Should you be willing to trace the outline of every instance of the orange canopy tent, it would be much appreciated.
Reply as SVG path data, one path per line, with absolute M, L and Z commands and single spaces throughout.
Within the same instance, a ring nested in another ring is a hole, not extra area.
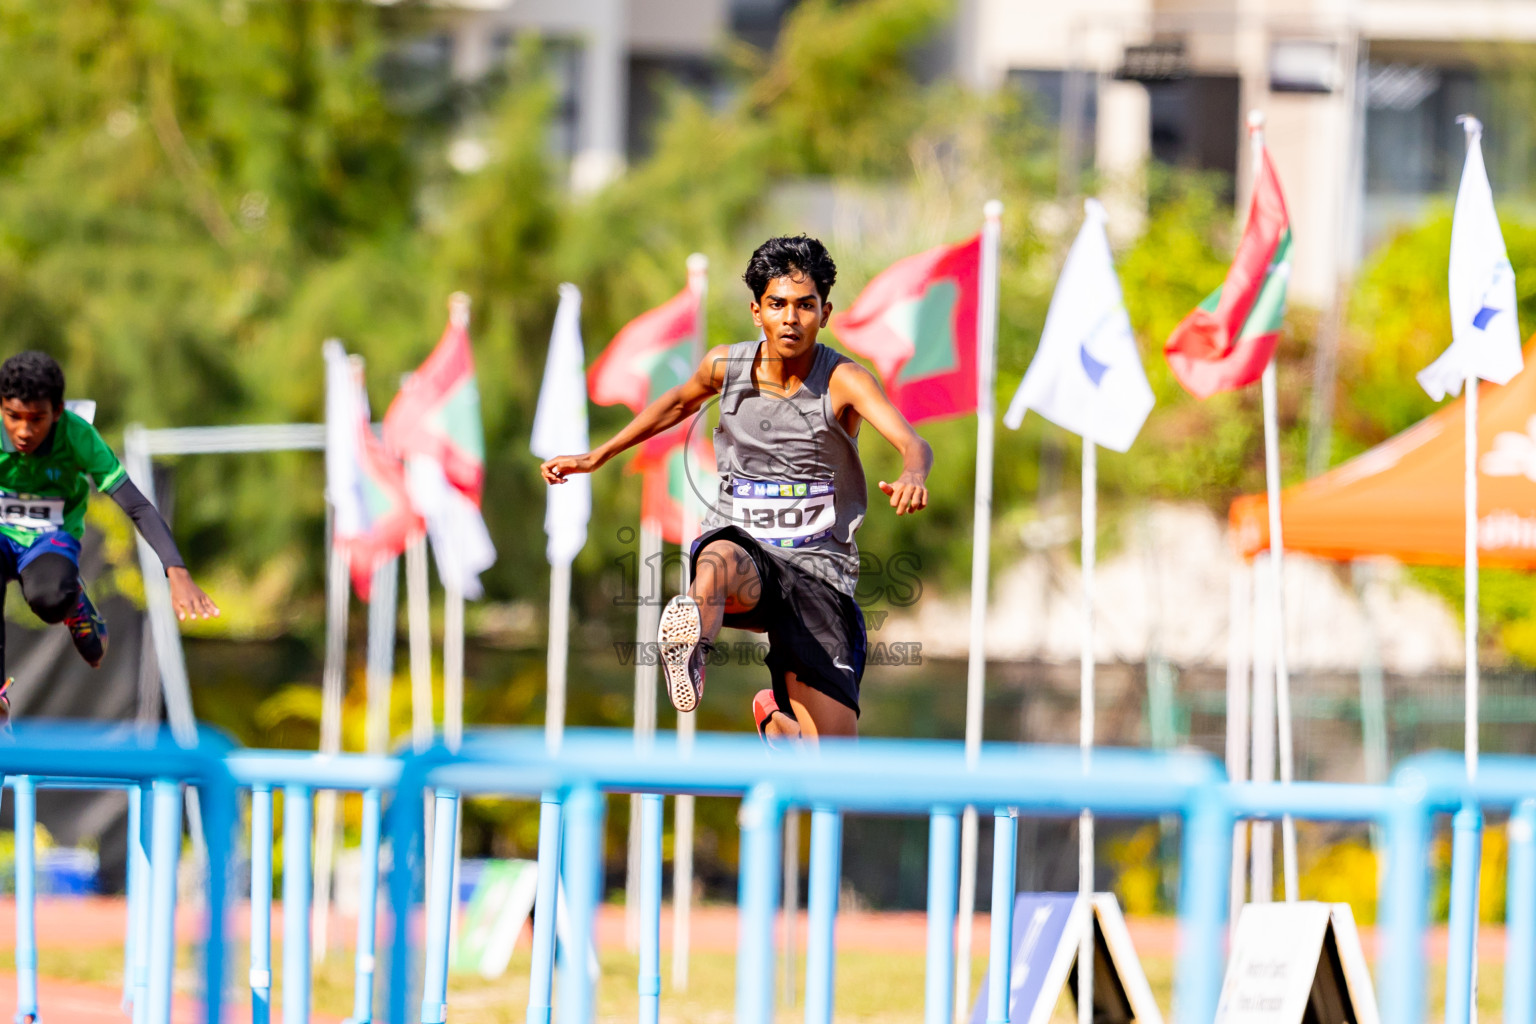
M 1449 404 L 1411 428 L 1321 476 L 1281 492 L 1282 531 L 1285 549 L 1340 561 L 1371 556 L 1390 556 L 1407 563 L 1457 565 L 1464 561 L 1465 525 L 1463 486 L 1465 397 Z M 1525 348 L 1525 369 L 1503 387 L 1484 383 L 1479 392 L 1478 441 L 1478 534 L 1480 565 L 1536 569 L 1536 367 L 1535 337 Z M 1242 556 L 1250 558 L 1269 546 L 1268 503 L 1263 494 L 1239 497 L 1229 510 L 1234 542 Z

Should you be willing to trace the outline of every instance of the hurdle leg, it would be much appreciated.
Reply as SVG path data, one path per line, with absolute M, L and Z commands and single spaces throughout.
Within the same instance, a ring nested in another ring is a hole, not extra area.
M 563 846 L 563 869 L 569 902 L 570 944 L 560 966 L 562 1024 L 591 1024 L 596 1015 L 595 978 L 590 970 L 595 952 L 595 916 L 601 898 L 604 796 L 592 786 L 582 786 L 572 791 L 566 806 L 568 835 Z
M 139 811 L 136 829 L 130 830 L 128 838 L 128 856 L 131 879 L 136 864 L 139 881 L 139 897 L 136 904 L 130 903 L 130 928 L 133 934 L 131 977 L 133 1024 L 148 1024 L 149 950 L 151 923 L 151 906 L 153 898 L 153 876 L 149 853 L 150 849 L 153 811 L 153 794 L 150 784 L 139 784 L 134 790 Z
M 1468 1024 L 1474 1017 L 1472 1005 L 1476 986 L 1476 938 L 1482 830 L 1482 813 L 1476 805 L 1466 802 L 1454 816 L 1449 918 L 1449 938 L 1446 974 L 1445 1024 Z
M 35 918 L 36 867 L 35 838 L 36 826 L 35 781 L 30 775 L 14 776 L 15 813 L 14 818 L 15 853 L 16 939 L 15 962 L 17 977 L 17 1024 L 31 1024 L 38 1019 L 37 957 Z
M 988 1024 L 1009 1024 L 1011 1013 L 1011 947 L 1017 859 L 1017 811 L 1009 808 L 997 808 L 994 818 L 994 846 L 988 982 Z
M 379 880 L 379 854 L 382 813 L 381 808 L 382 795 L 378 789 L 369 789 L 362 792 L 363 807 L 361 849 L 361 874 L 356 944 L 354 1006 L 351 1024 L 371 1024 L 374 981 L 376 961 L 376 920 Z
M 1508 871 L 1506 912 L 1507 932 L 1507 950 L 1504 975 L 1504 1021 L 1508 1024 L 1530 1024 L 1536 1020 L 1536 800 L 1527 799 L 1518 804 L 1508 823 Z
M 773 926 L 780 883 L 781 824 L 784 809 L 773 789 L 765 784 L 759 784 L 750 791 L 741 806 L 742 851 L 739 890 L 740 915 L 739 920 L 736 1024 L 772 1024 L 774 1007 L 774 955 Z
M 640 1024 L 657 1024 L 659 1018 L 660 968 L 660 924 L 663 868 L 663 796 L 656 794 L 641 794 L 638 799 L 640 832 L 639 853 L 640 962 L 638 983 Z
M 446 1017 L 447 979 L 451 922 L 454 905 L 454 857 L 457 827 L 457 794 L 452 790 L 435 791 L 434 830 L 426 930 L 425 965 L 420 1016 L 421 1024 L 442 1024 Z
M 312 834 L 312 793 L 307 786 L 287 785 L 284 789 L 284 827 L 283 844 L 284 858 L 283 899 L 284 903 L 282 996 L 283 1024 L 307 1024 L 310 1012 L 310 967 L 311 957 L 310 924 Z
M 927 950 L 925 1007 L 924 1024 L 951 1024 L 954 996 L 955 957 L 954 934 L 958 900 L 959 840 L 959 817 L 955 808 L 937 808 L 930 817 L 930 834 L 927 924 Z
M 1215 1021 L 1223 975 L 1228 889 L 1232 844 L 1232 818 L 1219 792 L 1207 788 L 1194 797 L 1183 822 L 1180 874 L 1179 924 L 1180 936 L 1179 967 L 1175 982 L 1173 1019 L 1181 1021 Z
M 807 908 L 808 912 L 808 932 L 806 949 L 805 1024 L 831 1024 L 835 989 L 835 923 L 839 899 L 842 834 L 842 815 L 835 807 L 819 806 L 812 808 Z
M 257 783 L 251 790 L 250 863 L 251 877 L 249 979 L 252 1003 L 252 1024 L 269 1024 L 272 980 L 271 960 L 272 865 L 273 843 L 273 800 L 271 786 Z
M 561 798 L 556 792 L 545 792 L 541 799 L 536 899 L 533 926 L 532 961 L 530 971 L 530 992 L 526 1015 L 526 1024 L 549 1024 L 551 1017 L 553 970 L 555 959 L 556 927 L 563 826 Z
M 1381 1021 L 1418 1024 L 1424 1017 L 1426 963 L 1423 938 L 1427 914 L 1429 819 L 1421 797 L 1410 798 L 1403 787 L 1396 787 L 1391 795 L 1394 805 L 1386 823 L 1387 870 L 1384 876 L 1380 903 L 1383 932 L 1382 959 L 1377 973 L 1381 1004 Z
M 138 833 L 141 827 L 141 791 L 137 784 L 127 787 L 128 812 L 126 834 L 126 878 L 127 918 L 125 930 L 123 991 L 121 1008 L 132 1015 L 135 1011 L 135 946 L 137 938 L 135 923 L 139 912 L 139 905 L 143 897 L 142 888 L 145 880 L 141 872 L 141 866 L 135 854 Z
M 156 779 L 151 786 L 151 823 L 150 860 L 151 884 L 148 919 L 148 952 L 146 1010 L 147 1024 L 170 1024 L 175 960 L 175 919 L 178 867 L 181 843 L 181 816 L 182 794 L 180 783 L 170 780 Z

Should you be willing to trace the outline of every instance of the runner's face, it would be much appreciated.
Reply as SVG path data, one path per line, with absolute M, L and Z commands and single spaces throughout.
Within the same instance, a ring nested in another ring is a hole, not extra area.
M 788 359 L 803 355 L 814 346 L 818 331 L 825 326 L 832 311 L 832 303 L 823 301 L 814 282 L 808 275 L 796 273 L 771 280 L 761 298 L 752 303 L 753 322 L 763 330 L 771 352 L 779 358 Z
M 18 452 L 25 454 L 33 452 L 45 441 L 63 411 L 46 400 L 23 401 L 19 399 L 9 398 L 0 402 L 0 417 L 7 435 Z

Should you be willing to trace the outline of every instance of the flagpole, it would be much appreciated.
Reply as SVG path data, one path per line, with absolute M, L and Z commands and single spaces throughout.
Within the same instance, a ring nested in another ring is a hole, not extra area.
M 1477 477 L 1479 380 L 1475 372 L 1468 372 L 1465 385 L 1465 481 L 1464 485 L 1465 517 L 1465 725 L 1464 742 L 1466 767 L 1469 782 L 1476 779 L 1479 759 L 1479 707 L 1478 620 L 1479 612 L 1478 487 Z
M 1095 677 L 1094 622 L 1097 510 L 1097 444 L 1090 436 L 1083 436 L 1082 479 L 1082 520 L 1081 553 L 1083 586 L 1080 667 L 1080 742 L 1083 772 L 1090 771 L 1095 731 Z M 1080 936 L 1078 955 L 1078 1024 L 1093 1024 L 1094 953 L 1095 949 L 1093 900 L 1095 871 L 1094 820 L 1091 811 L 1085 808 L 1079 816 L 1079 901 L 1087 915 L 1087 922 Z
M 984 205 L 977 332 L 978 419 L 969 652 L 968 656 L 965 748 L 967 768 L 974 768 L 980 758 L 985 668 L 985 624 L 987 610 L 995 416 L 995 380 L 1000 232 L 1003 204 L 994 198 Z M 977 868 L 978 822 L 975 806 L 966 806 L 962 818 L 960 874 L 958 900 L 959 920 L 956 955 L 955 1000 L 950 1016 L 959 1024 L 970 1001 L 970 965 Z
M 634 736 L 637 751 L 648 749 L 653 742 L 657 723 L 657 663 L 652 654 L 655 649 L 661 604 L 663 539 L 658 528 L 642 519 L 638 534 L 639 545 L 636 566 L 637 610 L 634 699 Z M 641 855 L 639 811 L 641 794 L 632 794 L 628 845 L 626 895 L 626 944 L 632 950 L 639 948 Z
M 461 747 L 463 729 L 465 611 L 462 585 L 458 579 L 444 580 L 444 740 L 448 750 L 455 752 Z M 455 892 L 459 878 L 462 847 L 462 799 L 453 801 L 454 817 L 453 832 L 455 839 L 449 892 Z M 449 300 L 450 321 L 467 330 L 470 318 L 470 298 L 465 292 L 453 292 Z M 450 951 L 456 946 L 460 925 L 459 899 L 450 897 Z M 561 701 L 563 711 L 563 691 Z
M 398 584 L 398 559 L 392 558 L 377 567 L 373 573 L 368 604 L 365 690 L 366 694 L 365 747 L 369 755 L 381 756 L 387 753 L 389 742 L 389 718 L 393 663 Z M 315 845 L 314 912 L 312 958 L 315 963 L 323 962 L 327 954 L 332 900 L 335 853 L 338 843 L 336 812 L 340 798 L 336 790 L 320 790 L 315 797 L 317 825 Z
M 412 744 L 414 752 L 421 753 L 430 748 L 435 730 L 435 716 L 433 694 L 427 538 L 422 534 L 406 548 L 407 613 L 412 701 Z M 429 797 L 423 801 L 424 817 L 424 836 L 432 836 L 435 801 Z M 424 844 L 424 877 L 431 877 L 431 842 Z
M 694 798 L 690 793 L 675 797 L 674 817 L 673 914 L 673 945 L 672 984 L 675 991 L 684 991 L 688 988 L 691 929 L 691 901 L 693 885 Z M 709 259 L 704 253 L 692 253 L 686 262 L 688 286 L 696 297 L 697 305 L 691 362 L 695 367 L 702 361 L 705 349 L 706 311 Z M 683 517 L 681 536 L 681 588 L 685 593 L 691 586 L 690 547 L 697 534 L 696 504 L 690 483 L 684 490 L 682 503 Z M 685 753 L 691 749 L 696 731 L 696 712 L 677 713 L 678 748 Z M 685 461 L 688 442 L 685 435 L 684 445 Z
M 347 632 L 350 592 L 347 556 L 335 543 L 334 505 L 327 503 L 327 511 L 330 522 L 327 568 L 327 622 L 325 659 L 322 678 L 322 702 L 319 752 L 323 755 L 336 755 L 341 751 Z M 312 955 L 316 962 L 324 955 L 328 939 L 327 931 L 331 862 L 335 828 L 335 797 L 322 790 L 316 801 L 317 902 L 320 914 Z M 346 359 L 354 386 L 362 387 L 363 358 L 354 354 Z
M 1293 782 L 1294 767 L 1289 677 L 1287 660 L 1284 596 L 1283 549 L 1278 433 L 1276 353 L 1265 368 L 1261 381 L 1265 443 L 1266 476 L 1272 570 L 1275 687 L 1280 781 L 1283 786 Z M 1297 849 L 1294 819 L 1286 814 L 1282 819 L 1282 860 L 1285 896 L 1287 903 L 1298 899 Z M 1261 174 L 1264 155 L 1264 113 L 1255 109 L 1248 115 L 1255 179 Z

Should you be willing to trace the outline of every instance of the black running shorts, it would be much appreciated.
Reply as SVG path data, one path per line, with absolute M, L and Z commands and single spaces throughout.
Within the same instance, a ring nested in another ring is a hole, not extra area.
M 708 531 L 695 542 L 691 561 L 695 572 L 701 551 L 712 542 L 725 540 L 743 549 L 754 562 L 762 585 L 757 604 L 750 612 L 724 615 L 724 626 L 767 633 L 769 647 L 766 663 L 771 672 L 775 698 L 781 710 L 790 708 L 785 676 L 792 671 L 801 682 L 830 696 L 859 714 L 859 688 L 865 666 L 867 645 L 863 615 L 855 600 L 795 562 L 790 551 L 781 552 L 761 544 L 738 526 L 728 525 Z

